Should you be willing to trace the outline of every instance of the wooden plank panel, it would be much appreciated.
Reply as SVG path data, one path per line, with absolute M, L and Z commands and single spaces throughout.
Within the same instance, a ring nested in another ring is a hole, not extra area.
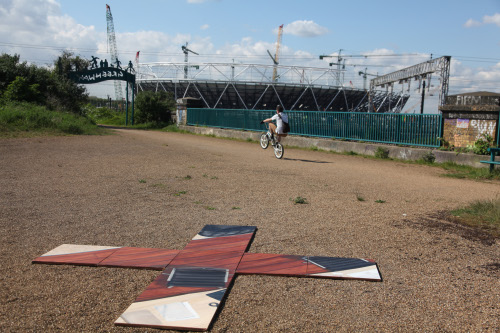
M 307 276 L 307 257 L 294 255 L 267 254 L 257 253 L 245 253 L 236 271 L 239 274 L 254 274 L 271 275 L 294 276 Z
M 173 250 L 153 248 L 124 247 L 119 249 L 99 264 L 99 266 L 113 267 L 134 268 L 162 270 L 171 262 L 180 251 L 178 250 Z

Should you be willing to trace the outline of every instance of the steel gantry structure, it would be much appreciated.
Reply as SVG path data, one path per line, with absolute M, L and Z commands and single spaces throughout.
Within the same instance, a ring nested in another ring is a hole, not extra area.
M 432 73 L 438 73 L 440 78 L 439 106 L 444 105 L 449 88 L 449 80 L 451 56 L 442 56 L 442 57 L 426 61 L 422 63 L 405 68 L 388 74 L 376 77 L 370 80 L 370 96 L 375 93 L 375 89 L 378 87 L 386 88 L 386 91 L 393 90 L 394 83 L 399 83 L 403 87 L 406 82 L 408 85 L 408 91 L 412 79 L 419 81 L 419 91 L 422 86 L 425 88 L 425 80 L 423 86 L 422 81 L 427 79 L 427 88 L 428 90 L 431 86 L 430 82 Z M 373 107 L 376 108 L 375 103 L 372 102 Z M 401 95 L 403 96 L 404 92 L 402 90 Z
M 199 99 L 204 108 L 227 108 L 265 110 L 275 108 L 277 104 L 283 105 L 286 110 L 317 110 L 371 112 L 368 91 L 338 85 L 343 71 L 333 68 L 325 68 L 256 64 L 226 63 L 189 63 L 191 69 L 186 78 L 185 63 L 160 63 L 140 63 L 137 69 L 137 90 L 143 90 L 164 91 L 171 92 L 176 99 L 189 97 Z M 399 105 L 399 109 L 395 109 L 395 100 L 401 100 L 400 94 L 385 91 L 376 91 L 371 93 L 371 100 L 379 112 L 399 112 L 407 99 L 403 98 Z M 275 81 L 276 70 L 279 81 Z M 393 103 L 384 103 L 388 99 Z

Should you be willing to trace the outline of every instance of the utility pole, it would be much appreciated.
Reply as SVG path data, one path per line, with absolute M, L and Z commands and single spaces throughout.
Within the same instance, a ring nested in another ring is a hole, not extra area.
M 424 79 L 423 81 L 423 85 L 421 101 L 421 108 L 420 113 L 423 114 L 424 106 L 425 90 L 426 85 L 426 81 Z

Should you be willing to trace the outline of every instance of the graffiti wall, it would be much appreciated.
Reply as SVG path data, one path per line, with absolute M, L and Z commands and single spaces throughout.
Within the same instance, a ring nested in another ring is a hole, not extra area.
M 475 143 L 484 134 L 489 134 L 496 142 L 496 136 L 497 130 L 496 128 L 497 120 L 467 119 L 458 119 L 444 119 L 444 127 L 443 136 L 445 140 L 456 147 L 466 147 Z

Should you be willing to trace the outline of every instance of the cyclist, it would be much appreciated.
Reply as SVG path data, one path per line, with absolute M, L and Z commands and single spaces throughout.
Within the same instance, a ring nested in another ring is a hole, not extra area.
M 261 121 L 261 125 L 263 123 L 269 123 L 269 129 L 272 135 L 270 139 L 272 139 L 276 134 L 276 141 L 280 143 L 281 137 L 286 137 L 287 135 L 283 130 L 284 126 L 283 122 L 289 123 L 288 122 L 288 118 L 287 114 L 283 112 L 283 108 L 281 105 L 277 105 L 276 114 L 272 117 Z M 276 125 L 272 122 L 276 120 Z

